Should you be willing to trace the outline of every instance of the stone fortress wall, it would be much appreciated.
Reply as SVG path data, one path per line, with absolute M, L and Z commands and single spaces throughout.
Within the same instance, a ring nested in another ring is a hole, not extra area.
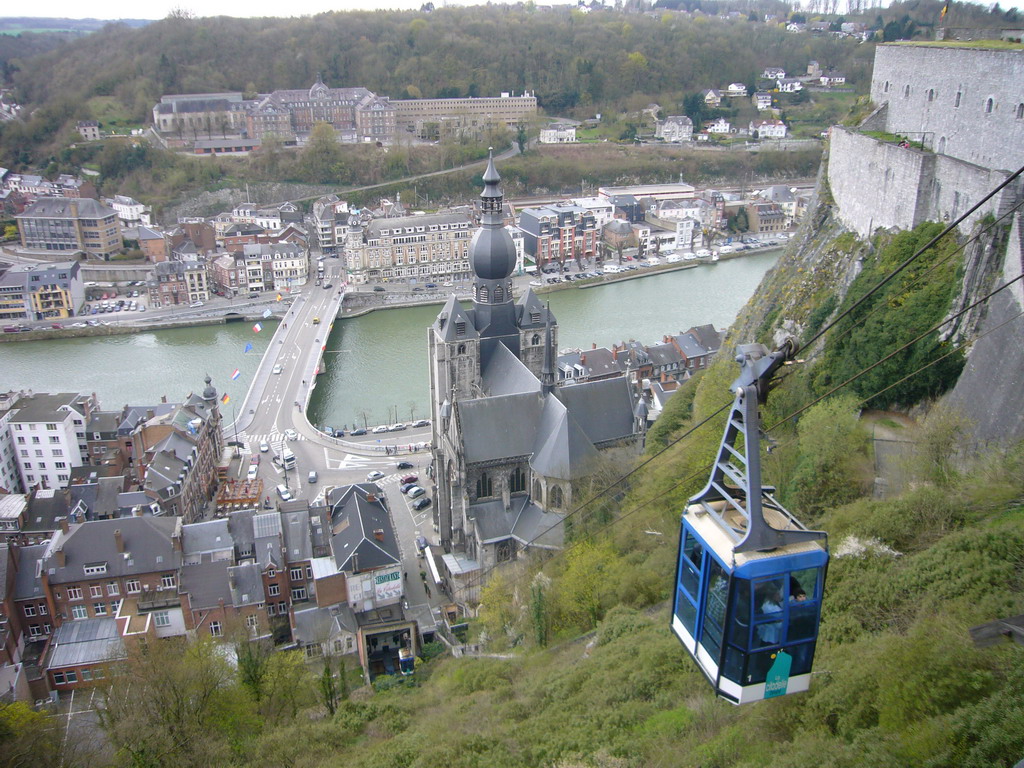
M 850 128 L 833 127 L 829 158 L 829 180 L 842 222 L 863 238 L 879 227 L 909 229 L 926 220 L 950 221 L 957 218 L 1024 163 L 1024 50 L 996 50 L 956 46 L 885 45 L 877 47 L 871 90 L 872 101 L 880 107 L 864 127 L 901 135 L 924 145 L 924 150 L 875 139 Z M 986 214 L 1002 215 L 1019 199 L 1024 188 L 1018 179 L 964 223 L 965 231 Z

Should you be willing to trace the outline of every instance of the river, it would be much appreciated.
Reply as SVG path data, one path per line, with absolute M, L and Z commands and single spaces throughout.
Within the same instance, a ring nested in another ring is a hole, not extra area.
M 230 420 L 232 403 L 240 403 L 277 324 L 267 320 L 258 334 L 246 323 L 165 330 L 127 335 L 0 344 L 0 388 L 49 392 L 96 392 L 104 409 L 113 410 L 127 403 L 140 405 L 159 401 L 162 395 L 175 402 L 192 391 L 201 391 L 207 373 L 220 393 L 227 393 L 231 401 L 222 409 Z M 562 290 L 547 295 L 559 324 L 559 348 L 601 346 L 630 339 L 657 344 L 664 335 L 709 322 L 719 329 L 728 327 L 780 253 L 776 250 L 691 269 L 653 275 L 586 290 Z M 428 417 L 427 329 L 437 316 L 439 305 L 374 312 L 337 321 L 326 345 L 326 373 L 320 376 L 307 413 L 314 423 L 341 426 L 365 421 L 369 424 Z M 236 381 L 230 378 L 236 367 L 240 373 Z M 245 353 L 246 344 L 253 344 L 253 351 Z

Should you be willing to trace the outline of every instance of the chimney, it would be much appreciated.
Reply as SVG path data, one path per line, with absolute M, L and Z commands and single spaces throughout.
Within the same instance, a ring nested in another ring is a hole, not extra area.
M 114 532 L 115 545 L 118 553 L 122 553 L 125 551 L 123 538 L 122 533 L 120 529 L 116 529 Z
M 611 348 L 613 361 L 617 361 L 618 351 L 619 351 L 617 345 L 613 344 L 612 349 Z
M 596 350 L 597 348 L 596 342 L 592 342 L 592 350 Z
M 58 566 L 63 568 L 66 563 L 66 556 L 64 552 L 62 547 L 59 547 L 54 550 L 54 557 Z
M 161 403 L 167 404 L 167 397 L 166 395 L 162 395 L 161 398 Z
M 152 409 L 147 409 L 147 420 L 152 420 L 155 416 L 155 411 Z
M 143 517 L 143 511 L 140 506 L 135 506 L 132 510 L 132 517 Z
M 581 354 L 580 359 L 580 364 L 585 366 L 586 362 L 586 356 L 585 354 Z
M 66 516 L 59 519 L 60 528 L 64 534 L 69 534 L 69 522 Z
M 374 534 L 375 540 L 383 542 L 384 540 L 384 529 L 374 529 Z
M 366 498 L 367 502 L 372 503 L 376 502 L 376 496 L 373 492 L 368 492 Z

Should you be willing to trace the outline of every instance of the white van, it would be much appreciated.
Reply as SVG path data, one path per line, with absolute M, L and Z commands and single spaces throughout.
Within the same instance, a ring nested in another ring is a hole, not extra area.
M 290 491 L 284 484 L 281 484 L 276 487 L 276 491 L 278 495 L 282 501 L 287 501 L 292 499 L 293 497 Z
M 603 266 L 602 271 L 605 274 L 617 274 L 621 272 L 622 268 L 615 264 L 610 264 Z

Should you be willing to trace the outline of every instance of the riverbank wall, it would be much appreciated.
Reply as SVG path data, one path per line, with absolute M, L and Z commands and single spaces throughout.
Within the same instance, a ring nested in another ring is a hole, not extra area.
M 223 325 L 234 322 L 257 322 L 265 319 L 262 314 L 236 315 L 196 318 L 186 320 L 160 321 L 149 323 L 134 323 L 130 325 L 101 325 L 78 328 L 64 327 L 59 329 L 51 328 L 38 328 L 32 332 L 0 333 L 0 343 L 76 338 L 127 335 L 152 331 L 210 325 Z M 282 319 L 276 315 L 269 319 Z M 72 318 L 61 322 L 69 322 L 76 319 Z

